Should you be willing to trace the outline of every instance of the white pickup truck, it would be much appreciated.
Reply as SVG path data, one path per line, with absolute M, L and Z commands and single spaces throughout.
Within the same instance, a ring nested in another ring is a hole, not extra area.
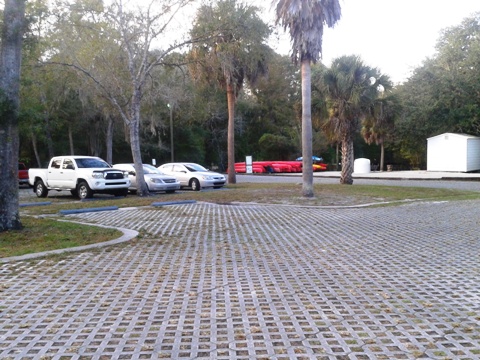
M 121 170 L 111 168 L 109 164 L 100 158 L 88 156 L 59 156 L 51 159 L 47 168 L 33 168 L 29 169 L 29 183 L 38 197 L 46 197 L 49 190 L 69 190 L 73 196 L 77 196 L 81 199 L 90 198 L 95 193 L 106 193 L 118 196 L 126 196 L 130 185 L 130 181 L 128 177 L 128 173 Z

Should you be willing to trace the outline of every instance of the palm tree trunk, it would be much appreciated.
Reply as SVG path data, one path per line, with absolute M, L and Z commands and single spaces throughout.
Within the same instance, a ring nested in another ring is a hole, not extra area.
M 339 144 L 340 143 L 336 142 L 336 155 L 335 170 L 339 171 L 338 170 L 339 158 Z
M 384 168 L 384 145 L 382 141 L 381 143 L 381 148 L 380 165 L 380 171 L 382 172 Z
M 349 134 L 344 134 L 342 137 L 342 166 L 340 179 L 340 183 L 349 185 L 353 184 L 353 175 L 352 177 L 353 171 L 353 142 Z
M 302 94 L 302 174 L 303 184 L 302 191 L 304 197 L 314 197 L 313 186 L 312 139 L 311 103 L 311 71 L 310 60 L 303 60 L 301 64 Z
M 232 84 L 228 84 L 227 87 L 228 120 L 227 151 L 228 166 L 227 164 L 228 180 L 228 184 L 236 184 L 236 176 L 234 164 L 235 164 L 235 154 L 234 131 L 234 125 L 235 105 L 236 95 Z

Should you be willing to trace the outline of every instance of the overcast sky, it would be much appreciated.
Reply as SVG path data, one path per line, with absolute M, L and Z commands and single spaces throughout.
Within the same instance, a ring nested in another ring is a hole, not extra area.
M 435 54 L 435 46 L 443 29 L 461 24 L 462 20 L 480 11 L 480 0 L 339 0 L 342 10 L 342 17 L 333 29 L 326 28 L 323 39 L 323 63 L 329 66 L 332 59 L 344 55 L 359 55 L 368 66 L 377 67 L 383 73 L 388 74 L 395 83 L 405 81 L 414 69 L 422 64 L 423 60 Z M 178 35 L 189 30 L 195 14 L 195 7 L 190 7 L 183 14 L 175 18 L 174 25 L 174 34 Z M 236 0 L 259 7 L 262 11 L 264 21 L 273 24 L 275 17 L 275 10 L 272 6 L 272 0 Z M 273 41 L 271 45 L 278 52 L 286 55 L 290 53 L 290 46 L 289 35 L 279 28 L 281 39 Z M 152 0 L 127 0 L 134 4 Z
M 339 0 L 342 7 L 342 18 L 333 29 L 326 29 L 323 40 L 323 61 L 326 65 L 330 65 L 331 60 L 339 56 L 355 54 L 360 56 L 367 65 L 378 68 L 396 83 L 406 80 L 412 69 L 420 65 L 425 58 L 433 55 L 435 51 L 435 46 L 442 29 L 460 24 L 464 18 L 480 11 L 480 0 L 457 0 L 453 1 L 441 0 Z M 289 52 L 289 43 L 285 40 L 277 51 L 285 53 Z M 258 0 L 252 2 L 258 4 Z M 269 11 L 274 11 L 268 7 Z

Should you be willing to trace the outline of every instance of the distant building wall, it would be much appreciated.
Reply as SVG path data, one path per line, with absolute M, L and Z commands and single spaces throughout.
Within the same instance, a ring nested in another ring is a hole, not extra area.
M 468 139 L 467 154 L 467 172 L 472 171 L 476 171 L 480 170 L 480 138 L 477 138 L 473 139 Z

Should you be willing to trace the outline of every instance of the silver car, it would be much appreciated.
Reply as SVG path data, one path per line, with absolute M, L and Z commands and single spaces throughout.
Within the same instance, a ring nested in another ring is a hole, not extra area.
M 161 171 L 155 167 L 147 164 L 143 164 L 144 178 L 147 185 L 149 191 L 154 192 L 160 191 L 164 191 L 167 193 L 172 193 L 180 189 L 180 183 L 175 177 L 166 174 Z M 133 192 L 137 192 L 137 184 L 135 168 L 133 163 L 127 163 L 125 164 L 117 164 L 113 165 L 113 168 L 123 170 L 128 172 L 131 183 L 129 190 Z
M 180 181 L 181 187 L 188 187 L 197 192 L 203 188 L 220 188 L 224 186 L 226 182 L 226 177 L 222 174 L 210 171 L 198 164 L 183 162 L 181 163 L 169 163 L 159 166 L 159 169 L 167 174 L 172 175 Z

